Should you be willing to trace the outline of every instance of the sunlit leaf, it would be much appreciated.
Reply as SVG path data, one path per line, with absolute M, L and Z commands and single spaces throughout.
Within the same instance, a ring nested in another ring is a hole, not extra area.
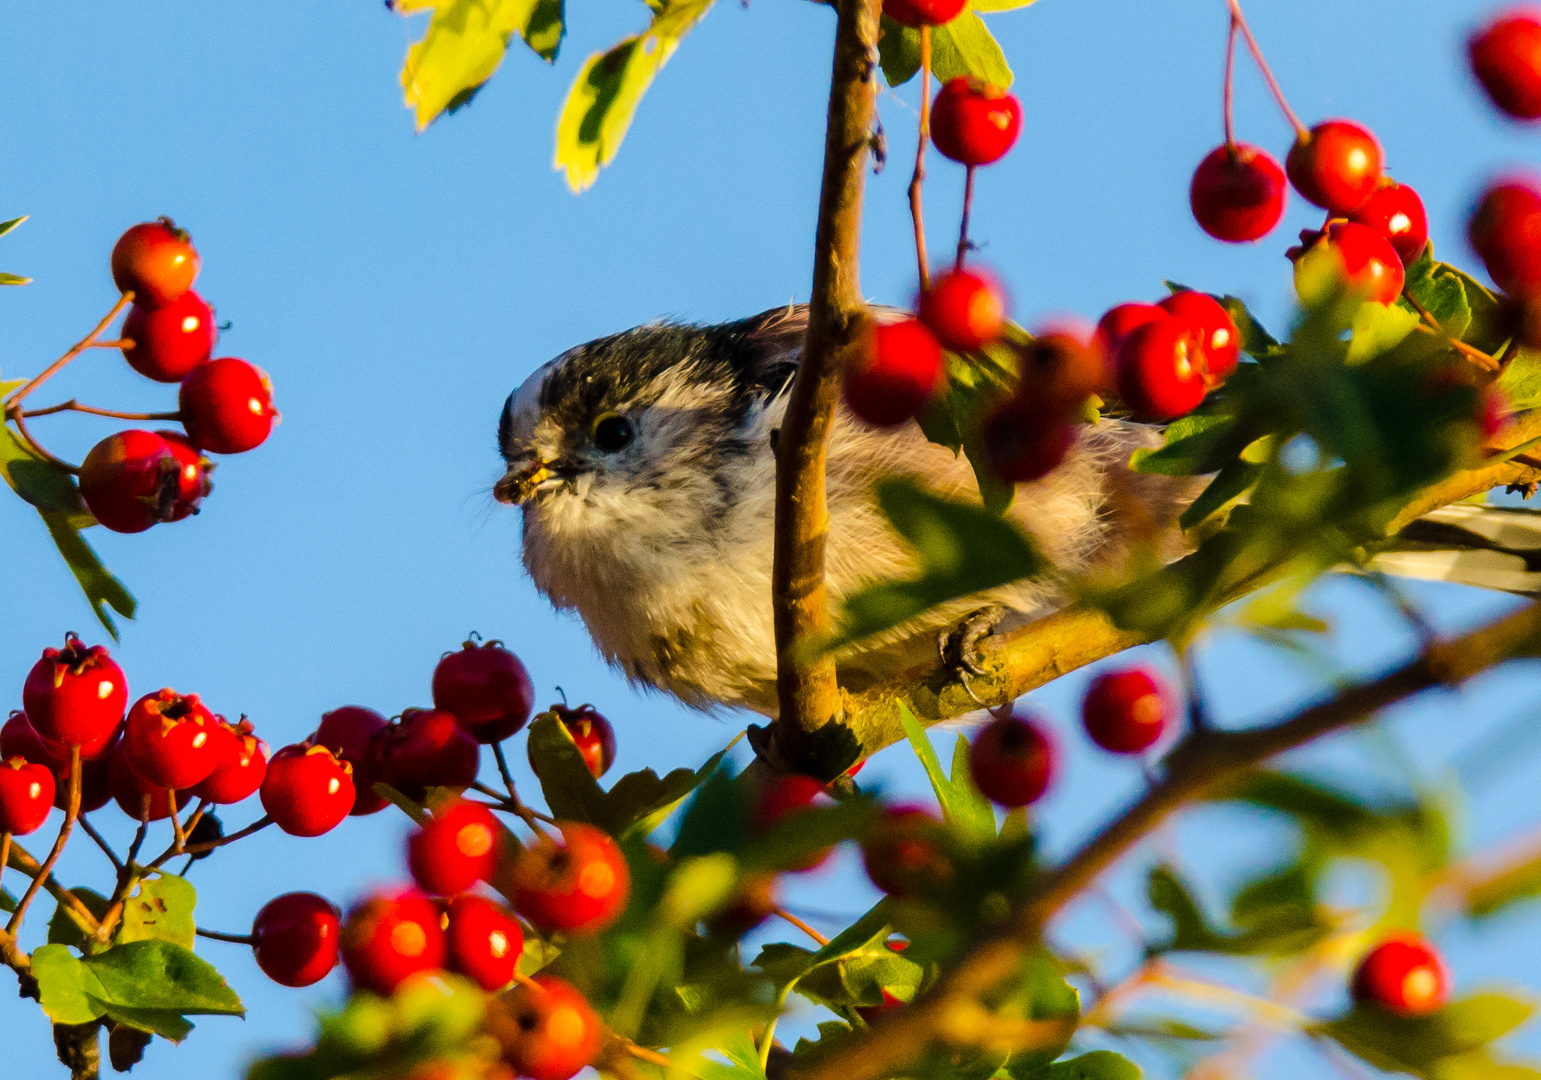
M 57 548 L 72 572 L 102 625 L 116 641 L 118 637 L 116 624 L 106 611 L 109 606 L 123 617 L 133 619 L 137 604 L 123 584 L 107 570 L 73 524 L 69 516 L 48 510 L 38 510 Z
M 422 130 L 442 113 L 464 106 L 494 73 L 504 58 L 510 37 L 518 32 L 535 52 L 548 61 L 554 59 L 564 32 L 563 0 L 396 0 L 393 10 L 409 15 L 424 11 L 433 12 L 424 38 L 411 46 L 400 76 L 407 106 L 415 111 L 417 129 Z
M 950 23 L 932 29 L 932 70 L 939 82 L 970 75 L 1003 89 L 1011 87 L 1014 77 L 1002 51 L 985 23 L 971 10 L 966 9 Z M 902 25 L 885 16 L 882 20 L 882 34 L 879 40 L 879 60 L 889 85 L 898 86 L 912 78 L 920 67 L 920 48 L 919 31 Z M 1022 6 L 1009 0 L 1003 1 L 1010 6 Z
M 195 940 L 194 910 L 196 903 L 196 890 L 186 879 L 172 874 L 159 874 L 142 880 L 132 894 L 125 899 L 121 926 L 116 939 L 121 942 L 156 940 L 173 942 L 191 950 Z

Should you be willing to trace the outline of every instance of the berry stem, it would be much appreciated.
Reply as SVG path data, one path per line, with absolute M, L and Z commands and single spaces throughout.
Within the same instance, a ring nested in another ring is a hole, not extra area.
M 14 938 L 21 922 L 30 904 L 38 892 L 48 880 L 65 847 L 78 818 L 81 800 L 81 762 L 80 747 L 76 745 L 71 748 L 70 779 L 69 793 L 65 818 L 51 851 L 17 905 L 6 927 L 6 933 Z
M 16 412 L 19 403 L 86 349 L 92 346 L 109 325 L 132 303 L 134 293 L 130 291 L 122 294 L 117 302 L 109 312 L 85 338 L 76 344 L 41 373 L 30 380 L 11 394 L 4 402 L 6 414 Z
M 1205 705 L 1190 647 L 1179 653 L 1178 658 L 1182 685 L 1189 704 L 1188 713 L 1190 732 L 1203 732 L 1211 730 L 1212 726 L 1208 711 Z
M 1419 315 L 1422 321 L 1419 330 L 1444 337 L 1449 347 L 1471 361 L 1486 372 L 1496 374 L 1502 370 L 1502 363 L 1489 354 L 1448 334 L 1432 313 L 1413 296 L 1410 291 L 1404 289 L 1402 296 Z
M 244 935 L 230 934 L 197 927 L 194 932 L 198 936 L 230 943 L 251 946 L 255 944 L 255 938 L 251 935 Z
M 508 798 L 514 801 L 518 800 L 516 789 L 501 743 L 494 743 L 493 748 L 495 760 L 501 777 L 506 788 Z
M 772 909 L 773 914 L 797 928 L 822 947 L 829 944 L 829 939 L 816 930 L 812 926 L 783 907 L 778 906 Z
M 164 852 L 150 864 L 149 869 L 159 869 L 166 861 L 180 854 L 198 855 L 207 853 L 251 835 L 265 828 L 273 823 L 273 819 L 266 815 L 250 825 L 234 833 L 216 840 L 190 845 L 175 845 Z
M 88 347 L 95 348 L 120 349 L 127 349 L 135 347 L 135 340 L 128 338 L 116 338 L 118 339 L 99 340 L 91 342 Z
M 75 475 L 80 475 L 81 469 L 55 456 L 39 443 L 31 434 L 24 421 L 22 413 L 18 410 L 11 414 L 10 418 L 15 424 L 18 433 L 26 445 L 43 459 L 58 468 Z
M 97 845 L 111 862 L 116 872 L 121 873 L 123 869 L 123 864 L 112 849 L 105 839 L 91 824 L 85 815 L 80 815 L 79 824 L 82 829 Z M 4 858 L 0 855 L 0 866 L 4 866 Z
M 1223 104 L 1223 125 L 1226 147 L 1233 149 L 1235 145 L 1233 115 L 1233 83 L 1235 48 L 1238 26 L 1237 14 L 1233 11 L 1230 16 L 1224 67 Z
M 964 267 L 966 256 L 971 247 L 968 233 L 974 189 L 976 167 L 970 163 L 966 169 L 965 192 L 960 224 L 960 232 L 955 261 L 955 271 L 961 271 Z
M 1241 11 L 1239 0 L 1228 0 L 1233 20 L 1242 32 L 1249 49 L 1278 105 L 1299 138 L 1308 138 L 1309 131 L 1291 108 L 1281 88 L 1273 74 Z
M 169 801 L 170 819 L 174 835 L 174 853 L 179 854 L 185 850 L 185 844 L 186 836 L 178 816 L 177 795 L 176 791 L 168 790 L 166 796 Z
M 115 411 L 81 404 L 74 398 L 60 404 L 40 409 L 20 411 L 14 414 L 18 417 L 31 418 L 69 411 L 126 420 L 154 420 L 181 421 L 181 412 L 144 412 L 136 413 Z
M 931 27 L 923 26 L 919 29 L 921 57 L 920 66 L 922 80 L 918 140 L 914 170 L 908 192 L 914 229 L 920 288 L 923 293 L 929 291 L 930 283 L 922 205 L 923 184 L 926 176 L 924 162 L 929 135 L 931 45 Z

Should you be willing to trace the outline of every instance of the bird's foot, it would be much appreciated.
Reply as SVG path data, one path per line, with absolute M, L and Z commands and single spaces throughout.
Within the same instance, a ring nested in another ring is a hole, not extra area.
M 1000 605 L 993 604 L 977 609 L 966 616 L 955 626 L 938 634 L 938 650 L 942 664 L 953 670 L 969 696 L 981 706 L 988 706 L 976 694 L 971 684 L 972 677 L 985 675 L 978 648 L 979 644 L 992 633 L 1005 617 L 1006 609 Z

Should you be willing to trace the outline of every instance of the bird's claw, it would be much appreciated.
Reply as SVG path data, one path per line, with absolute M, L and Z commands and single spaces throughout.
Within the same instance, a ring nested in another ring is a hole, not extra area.
M 971 684 L 972 677 L 986 675 L 986 669 L 982 666 L 978 648 L 980 642 L 991 634 L 1006 615 L 1003 606 L 991 604 L 973 611 L 950 629 L 941 631 L 938 636 L 938 650 L 942 664 L 954 670 L 966 693 L 980 706 L 988 706 L 975 693 Z

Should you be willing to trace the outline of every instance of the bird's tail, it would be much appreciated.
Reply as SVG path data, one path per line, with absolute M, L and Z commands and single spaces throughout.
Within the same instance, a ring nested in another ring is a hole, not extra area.
M 1393 546 L 1377 554 L 1370 563 L 1371 568 L 1395 576 L 1450 582 L 1530 596 L 1541 596 L 1541 510 L 1510 506 L 1458 504 L 1438 509 L 1405 527 L 1396 537 Z

